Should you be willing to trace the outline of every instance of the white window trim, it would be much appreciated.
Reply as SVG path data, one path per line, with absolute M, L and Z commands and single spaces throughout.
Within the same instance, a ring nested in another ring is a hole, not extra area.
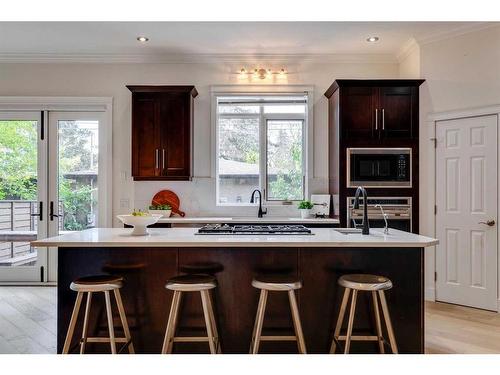
M 313 178 L 314 165 L 313 130 L 313 115 L 314 91 L 313 86 L 309 85 L 219 85 L 210 87 L 211 97 L 211 170 L 210 177 L 214 180 L 215 186 L 215 202 L 217 206 L 226 207 L 230 207 L 253 206 L 255 204 L 247 203 L 236 204 L 232 203 L 222 204 L 217 201 L 218 191 L 218 184 L 217 177 L 218 163 L 217 156 L 218 134 L 217 97 L 222 96 L 247 95 L 308 95 L 305 119 L 306 119 L 305 138 L 304 144 L 306 149 L 303 155 L 305 156 L 304 165 L 304 196 L 309 198 L 309 180 Z M 264 199 L 263 204 L 271 206 L 282 206 L 284 201 L 268 201 Z M 268 118 L 283 118 L 283 114 L 265 114 L 264 121 Z M 258 117 L 262 115 L 250 114 L 246 115 L 250 117 Z M 288 118 L 293 118 L 294 114 L 286 114 Z M 261 168 L 265 162 L 261 160 Z M 304 116 L 300 115 L 300 119 L 304 119 Z M 239 117 L 243 116 L 238 114 Z

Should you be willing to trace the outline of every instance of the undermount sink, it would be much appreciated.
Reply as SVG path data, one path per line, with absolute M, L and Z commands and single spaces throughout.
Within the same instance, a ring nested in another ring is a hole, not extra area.
M 352 234 L 360 234 L 362 233 L 362 229 L 352 228 L 339 228 L 334 230 L 340 233 L 345 235 Z

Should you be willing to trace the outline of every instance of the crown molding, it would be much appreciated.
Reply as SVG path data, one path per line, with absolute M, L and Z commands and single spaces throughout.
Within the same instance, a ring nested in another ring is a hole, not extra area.
M 416 39 L 412 37 L 412 38 L 408 39 L 401 47 L 398 52 L 396 56 L 398 61 L 400 63 L 405 59 L 413 52 L 417 49 L 419 48 L 419 44 L 417 43 Z
M 35 53 L 16 54 L 0 53 L 0 63 L 109 63 L 132 64 L 136 63 L 140 64 L 144 63 L 157 64 L 183 64 L 190 63 L 194 64 L 205 63 L 232 63 L 236 64 L 253 63 L 284 63 L 288 64 L 295 63 L 398 63 L 396 57 L 390 54 L 188 54 L 166 55 L 112 54 L 69 54 Z
M 449 30 L 438 32 L 420 37 L 416 37 L 416 41 L 419 45 L 423 45 L 459 36 L 482 30 L 495 27 L 500 27 L 500 22 L 470 22 L 468 24 L 449 29 Z

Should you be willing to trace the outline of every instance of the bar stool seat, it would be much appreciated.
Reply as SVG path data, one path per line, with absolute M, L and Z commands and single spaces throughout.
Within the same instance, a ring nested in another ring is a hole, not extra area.
M 260 290 L 260 295 L 252 337 L 250 348 L 250 354 L 258 354 L 260 343 L 262 341 L 296 341 L 299 353 L 306 354 L 306 348 L 296 299 L 295 294 L 295 290 L 302 288 L 302 281 L 294 277 L 279 275 L 265 275 L 255 277 L 252 281 L 252 286 Z M 263 336 L 262 333 L 265 311 L 269 292 L 287 292 L 289 299 L 290 306 L 294 328 L 295 336 Z
M 330 349 L 330 353 L 335 353 L 339 341 L 345 341 L 344 354 L 349 353 L 351 341 L 374 341 L 378 342 L 380 354 L 385 352 L 384 343 L 387 341 L 383 338 L 378 299 L 380 302 L 392 352 L 397 355 L 398 351 L 396 341 L 385 296 L 385 291 L 393 287 L 391 280 L 386 277 L 382 276 L 367 274 L 351 274 L 341 276 L 338 280 L 338 284 L 345 288 L 339 314 Z M 360 336 L 352 335 L 356 306 L 358 292 L 371 292 L 376 326 L 376 335 L 366 335 Z M 345 336 L 340 334 L 351 291 L 352 291 L 352 296 L 348 322 L 347 332 Z
M 216 288 L 217 284 L 215 277 L 209 275 L 191 274 L 174 277 L 168 280 L 166 286 L 167 289 L 175 291 L 186 291 L 184 292 L 207 290 Z
M 338 284 L 346 288 L 354 289 L 362 291 L 370 291 L 387 290 L 392 288 L 392 282 L 387 278 L 382 276 L 367 274 L 352 274 L 348 275 L 344 275 L 339 278 Z
M 252 286 L 258 289 L 272 291 L 281 291 L 296 290 L 302 288 L 302 281 L 295 278 L 289 276 L 275 275 L 265 275 L 263 276 L 256 276 L 252 281 Z
M 172 302 L 167 324 L 162 350 L 162 354 L 168 353 L 172 353 L 174 342 L 208 342 L 211 354 L 221 353 L 221 348 L 213 307 L 211 291 L 217 287 L 217 282 L 215 277 L 209 275 L 197 274 L 189 274 L 174 277 L 168 280 L 165 286 L 166 289 L 174 291 Z M 207 332 L 207 336 L 196 336 L 192 337 L 182 336 L 175 336 L 176 333 L 182 295 L 184 292 L 198 292 L 200 293 L 206 328 Z
M 82 334 L 80 341 L 80 354 L 85 353 L 85 347 L 87 343 L 109 343 L 112 355 L 117 353 L 116 343 L 123 343 L 123 348 L 128 347 L 129 353 L 134 353 L 134 349 L 127 320 L 120 293 L 120 289 L 123 285 L 123 278 L 119 276 L 105 275 L 94 275 L 77 278 L 70 285 L 70 289 L 77 292 L 77 296 L 63 348 L 63 354 L 69 353 L 72 340 L 80 309 L 81 303 L 85 293 L 87 296 Z M 89 337 L 87 333 L 88 328 L 90 311 L 93 294 L 101 291 L 104 295 L 106 308 L 109 337 Z M 124 334 L 125 337 L 115 337 L 114 327 L 112 313 L 110 291 L 113 291 L 115 298 Z
M 70 285 L 70 289 L 74 291 L 81 292 L 103 291 L 107 290 L 108 291 L 121 288 L 123 285 L 123 277 L 118 276 L 106 275 L 92 275 L 78 278 L 74 280 Z

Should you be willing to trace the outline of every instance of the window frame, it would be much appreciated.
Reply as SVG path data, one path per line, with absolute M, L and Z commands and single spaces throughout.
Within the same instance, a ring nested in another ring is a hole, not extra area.
M 255 206 L 255 204 L 245 202 L 239 203 L 232 202 L 228 203 L 223 203 L 219 202 L 219 167 L 218 163 L 219 131 L 219 118 L 259 118 L 259 141 L 260 145 L 259 154 L 259 188 L 263 193 L 263 204 L 269 206 L 276 206 L 289 205 L 293 202 L 299 201 L 281 200 L 268 200 L 267 149 L 267 124 L 268 120 L 302 120 L 303 141 L 302 143 L 303 151 L 302 164 L 303 178 L 303 199 L 309 196 L 309 179 L 312 177 L 308 171 L 312 171 L 312 155 L 313 151 L 312 144 L 312 88 L 301 86 L 305 89 L 294 91 L 280 91 L 264 92 L 251 90 L 245 91 L 235 91 L 231 90 L 227 91 L 212 89 L 212 172 L 210 177 L 214 179 L 215 187 L 215 205 L 221 207 L 234 207 Z M 220 97 L 229 97 L 233 96 L 237 97 L 244 96 L 306 96 L 305 114 L 289 113 L 275 113 L 277 114 L 264 113 L 264 106 L 259 102 L 259 113 L 249 113 L 237 114 L 219 113 L 219 107 L 218 103 Z

